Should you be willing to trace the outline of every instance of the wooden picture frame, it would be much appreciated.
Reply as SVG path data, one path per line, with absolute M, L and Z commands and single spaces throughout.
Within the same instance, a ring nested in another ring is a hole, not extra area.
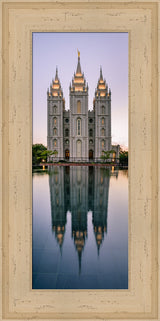
M 159 119 L 158 98 L 158 57 L 160 4 L 158 0 L 152 1 L 114 1 L 92 2 L 42 1 L 26 2 L 22 0 L 17 2 L 1 0 L 0 6 L 2 21 L 0 36 L 2 49 L 1 62 L 2 70 L 1 81 L 2 107 L 1 111 L 2 165 L 2 214 L 0 218 L 0 236 L 1 262 L 0 267 L 2 286 L 0 290 L 0 320 L 15 319 L 24 320 L 28 319 L 79 320 L 140 319 L 159 320 L 159 281 L 158 274 L 159 270 L 158 259 L 158 178 L 159 174 L 158 167 L 158 123 Z M 56 32 L 60 31 L 67 32 L 129 32 L 129 38 L 129 290 L 32 290 L 31 280 L 32 258 L 31 252 L 32 238 L 32 157 L 31 153 L 32 137 L 32 32 Z

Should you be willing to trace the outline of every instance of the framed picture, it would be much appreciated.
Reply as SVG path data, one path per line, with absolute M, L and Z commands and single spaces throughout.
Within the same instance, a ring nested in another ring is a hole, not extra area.
M 100 33 L 76 32 L 44 33 L 33 33 L 32 46 L 33 50 L 33 130 L 32 161 L 33 183 L 32 196 L 32 289 L 128 289 L 128 33 Z
M 2 204 L 1 227 L 2 235 L 1 252 L 2 268 L 0 268 L 2 284 L 1 293 L 1 320 L 12 319 L 33 319 L 74 320 L 139 319 L 159 320 L 158 299 L 158 274 L 159 270 L 158 259 L 158 122 L 159 115 L 158 110 L 158 41 L 159 5 L 158 1 L 115 2 L 111 1 L 97 2 L 26 2 L 6 2 L 1 0 L 2 26 L 1 30 L 2 48 L 2 57 L 1 61 L 2 71 L 2 154 Z M 129 69 L 129 174 L 129 215 L 128 259 L 129 266 L 128 289 L 40 289 L 32 287 L 32 133 L 32 42 L 32 35 L 38 32 L 71 32 L 81 33 L 92 32 L 128 33 Z

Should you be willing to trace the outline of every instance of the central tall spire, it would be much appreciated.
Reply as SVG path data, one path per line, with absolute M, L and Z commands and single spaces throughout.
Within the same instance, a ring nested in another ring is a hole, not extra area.
M 56 65 L 56 71 L 55 80 L 58 80 L 58 67 Z
M 78 56 L 78 61 L 77 66 L 76 73 L 74 73 L 74 77 L 72 79 L 72 84 L 70 84 L 70 91 L 71 93 L 78 92 L 82 92 L 86 94 L 88 94 L 88 83 L 86 86 L 86 81 L 84 77 L 84 74 L 82 74 L 80 62 L 80 52 L 77 48 Z
M 80 51 L 78 50 L 77 49 L 78 53 L 78 62 L 77 67 L 76 74 L 81 74 L 81 70 L 80 61 Z
M 102 69 L 101 65 L 100 68 L 100 80 L 103 80 Z

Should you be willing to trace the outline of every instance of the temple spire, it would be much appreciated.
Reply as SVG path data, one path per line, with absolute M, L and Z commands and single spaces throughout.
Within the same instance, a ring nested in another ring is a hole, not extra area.
M 78 250 L 78 254 L 79 266 L 79 275 L 81 274 L 81 270 L 82 256 L 82 252 L 81 251 L 79 252 Z
M 80 74 L 79 73 L 81 74 L 81 70 L 80 61 L 80 51 L 78 50 L 77 49 L 78 53 L 78 61 L 76 73 Z
M 58 69 L 56 65 L 56 73 L 55 80 L 58 80 Z
M 79 58 L 80 56 L 80 52 L 77 48 L 78 56 Z
M 101 65 L 100 68 L 100 80 L 103 80 L 102 69 Z
M 72 79 L 72 83 L 70 87 L 70 93 L 73 94 L 76 92 L 76 93 L 81 92 L 82 92 L 86 95 L 88 95 L 88 86 L 86 86 L 86 81 L 84 77 L 84 75 L 81 70 L 80 57 L 80 52 L 77 48 L 78 59 L 77 68 L 76 67 L 76 72 L 74 72 L 74 75 Z
M 96 87 L 95 96 L 97 100 L 99 96 L 100 97 L 109 97 L 107 96 L 108 94 L 108 85 L 106 83 L 105 79 L 103 79 L 102 68 L 102 66 L 100 66 L 100 76 L 98 80 L 97 89 Z

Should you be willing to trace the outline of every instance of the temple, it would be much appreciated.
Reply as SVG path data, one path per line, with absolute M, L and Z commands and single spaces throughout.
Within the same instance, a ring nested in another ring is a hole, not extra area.
M 100 161 L 104 151 L 112 151 L 111 158 L 119 158 L 119 145 L 112 145 L 111 138 L 111 91 L 102 75 L 102 68 L 100 68 L 100 73 L 93 101 L 93 107 L 91 111 L 88 108 L 88 85 L 81 69 L 80 58 L 80 53 L 78 50 L 78 58 L 77 67 L 69 87 L 70 101 L 69 111 L 65 109 L 65 101 L 59 77 L 58 76 L 58 70 L 56 67 L 56 73 L 55 78 L 52 82 L 47 92 L 47 121 L 48 125 L 47 140 L 47 149 L 54 151 L 54 155 L 50 156 L 50 160 L 66 160 L 76 162 Z

